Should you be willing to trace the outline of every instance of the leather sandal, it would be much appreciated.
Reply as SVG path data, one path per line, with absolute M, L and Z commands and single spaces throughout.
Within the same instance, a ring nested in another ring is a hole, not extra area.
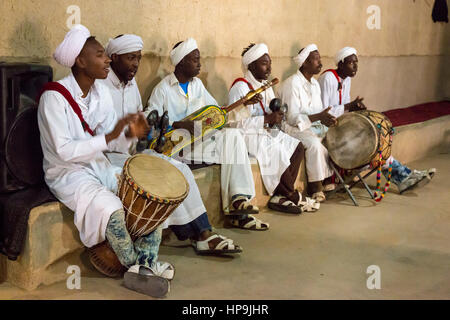
M 243 196 L 239 196 L 233 200 L 229 214 L 232 215 L 240 215 L 253 214 L 257 214 L 259 213 L 259 209 L 256 205 L 251 204 L 247 197 Z M 242 201 L 237 208 L 234 207 L 234 203 L 237 201 Z
M 298 206 L 293 202 L 287 198 L 282 196 L 277 195 L 273 195 L 275 196 L 272 196 L 268 203 L 268 208 L 272 209 L 273 210 L 288 213 L 297 214 L 301 214 L 302 212 L 301 208 Z
M 234 253 L 238 253 L 242 252 L 242 248 L 240 246 L 233 244 L 233 240 L 217 234 L 215 234 L 202 241 L 192 240 L 192 245 L 195 251 L 199 255 L 218 255 Z M 209 242 L 218 238 L 222 239 L 212 250 L 209 246 Z
M 243 221 L 249 220 L 248 219 L 238 220 L 239 219 L 234 219 L 230 220 L 230 222 L 234 227 L 243 229 L 250 230 L 264 231 L 269 229 L 269 224 L 258 219 L 252 215 L 248 215 L 248 218 L 251 220 L 243 224 Z

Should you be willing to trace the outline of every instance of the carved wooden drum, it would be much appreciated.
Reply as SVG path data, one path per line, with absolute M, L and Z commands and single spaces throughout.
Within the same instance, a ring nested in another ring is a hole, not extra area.
M 153 231 L 166 220 L 169 216 L 181 203 L 187 197 L 189 190 L 189 186 L 187 181 L 181 172 L 169 162 L 156 156 L 145 154 L 138 154 L 131 157 L 125 162 L 121 176 L 119 180 L 117 194 L 124 206 L 127 229 L 133 241 L 139 237 L 147 235 Z M 105 241 L 89 249 L 89 253 L 91 261 L 97 270 L 111 277 L 119 277 L 125 270 L 112 250 L 106 240 Z

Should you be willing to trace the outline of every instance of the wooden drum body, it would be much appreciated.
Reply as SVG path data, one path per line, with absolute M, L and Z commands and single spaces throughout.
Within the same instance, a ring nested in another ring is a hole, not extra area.
M 379 165 L 379 157 L 378 153 L 381 149 L 383 162 L 387 160 L 391 154 L 391 150 L 393 130 L 392 125 L 388 118 L 378 112 L 366 110 L 352 112 L 346 113 L 338 118 L 338 122 L 336 126 L 329 128 L 324 143 L 328 150 L 330 157 L 335 164 L 344 169 L 355 169 L 369 164 L 373 167 Z
M 125 218 L 127 229 L 133 241 L 140 237 L 147 235 L 157 229 L 181 203 L 187 197 L 189 190 L 188 182 L 180 171 L 168 161 L 155 156 L 144 154 L 138 154 L 131 157 L 126 161 L 119 181 L 117 194 L 124 206 L 125 214 Z M 107 242 L 105 241 L 89 249 L 89 253 L 91 261 L 97 270 L 110 277 L 119 277 L 125 270 Z

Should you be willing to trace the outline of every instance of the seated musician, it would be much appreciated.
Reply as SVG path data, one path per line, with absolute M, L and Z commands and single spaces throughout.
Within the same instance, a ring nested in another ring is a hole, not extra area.
M 170 227 L 179 240 L 191 239 L 197 253 L 219 254 L 239 253 L 243 250 L 230 239 L 220 235 L 212 233 L 212 229 L 197 185 L 192 172 L 186 164 L 151 150 L 145 150 L 144 152 L 168 161 L 182 172 L 189 184 L 189 193 L 187 197 L 162 224 L 162 229 Z M 111 60 L 111 69 L 107 78 L 103 81 L 109 89 L 113 100 L 114 109 L 119 118 L 143 111 L 141 96 L 135 78 L 142 55 L 143 41 L 138 35 L 126 34 L 110 40 L 106 47 L 106 52 Z M 122 167 L 126 159 L 131 155 L 127 152 L 106 154 L 113 164 Z M 135 147 L 131 147 L 131 154 L 135 151 Z
M 231 128 L 226 128 L 215 132 L 212 136 L 202 139 L 199 149 L 197 145 L 189 155 L 190 159 L 183 155 L 185 159 L 200 162 L 221 164 L 221 181 L 222 207 L 225 214 L 234 226 L 254 230 L 265 230 L 269 228 L 268 224 L 257 219 L 252 215 L 259 212 L 258 208 L 249 202 L 255 195 L 255 188 L 247 150 L 244 140 L 239 130 Z M 172 128 L 188 130 L 191 134 L 194 133 L 194 121 L 182 121 L 187 116 L 207 105 L 219 105 L 206 89 L 200 79 L 196 77 L 200 71 L 200 52 L 194 39 L 190 38 L 185 41 L 177 43 L 170 53 L 171 62 L 175 67 L 174 72 L 168 75 L 154 88 L 150 97 L 146 111 L 148 113 L 156 109 L 160 115 L 167 110 Z
M 338 51 L 335 57 L 335 62 L 338 69 L 332 70 L 327 70 L 319 77 L 318 81 L 320 85 L 322 101 L 324 106 L 331 106 L 330 114 L 336 117 L 341 116 L 344 112 L 365 109 L 362 99 L 364 98 L 356 97 L 352 102 L 350 98 L 351 79 L 356 75 L 358 68 L 358 59 L 356 49 L 351 47 L 345 47 Z M 389 165 L 392 161 L 392 167 L 391 180 L 397 187 L 400 194 L 415 187 L 424 185 L 432 179 L 436 170 L 435 168 L 423 171 L 413 170 L 402 164 L 391 156 L 386 162 L 382 170 L 383 174 L 387 179 Z
M 305 148 L 306 168 L 308 179 L 308 186 L 314 200 L 321 202 L 326 199 L 325 195 L 323 191 L 328 191 L 333 189 L 334 185 L 329 182 L 329 178 L 333 173 L 328 161 L 328 152 L 322 143 L 324 137 L 328 128 L 336 123 L 336 118 L 329 113 L 330 108 L 323 109 L 321 98 L 320 87 L 317 80 L 312 77 L 319 73 L 322 67 L 321 58 L 318 50 L 316 44 L 311 44 L 301 50 L 294 60 L 299 67 L 298 71 L 283 82 L 278 91 L 278 94 L 282 101 L 288 105 L 287 120 L 285 127 L 285 132 L 301 141 Z
M 60 201 L 74 212 L 74 222 L 80 233 L 81 240 L 87 248 L 107 240 L 123 266 L 129 268 L 127 272 L 135 272 L 143 293 L 158 297 L 164 296 L 170 289 L 168 280 L 173 278 L 174 270 L 170 264 L 157 261 L 159 247 L 161 239 L 161 228 L 133 242 L 125 226 L 123 204 L 115 194 L 117 187 L 117 174 L 121 172 L 121 168 L 111 165 L 103 151 L 126 151 L 135 137 L 145 136 L 148 129 L 146 119 L 140 114 L 130 114 L 118 120 L 112 106 L 113 102 L 107 88 L 97 80 L 107 78 L 110 61 L 100 43 L 92 36 L 87 28 L 81 25 L 75 25 L 66 35 L 63 41 L 56 49 L 53 56 L 58 63 L 71 69 L 71 73 L 58 82 L 61 87 L 44 91 L 40 99 L 38 111 L 38 121 L 42 148 L 44 157 L 43 162 L 46 183 L 51 191 Z M 139 284 L 124 282 L 127 287 L 132 288 Z
M 304 158 L 304 149 L 301 142 L 279 130 L 269 128 L 275 125 L 281 126 L 284 113 L 280 110 L 272 112 L 269 105 L 275 97 L 272 87 L 268 89 L 246 103 L 246 107 L 233 110 L 228 117 L 233 120 L 232 126 L 240 128 L 243 132 L 249 153 L 257 158 L 263 181 L 266 189 L 271 196 L 268 207 L 274 210 L 292 213 L 300 213 L 304 210 L 313 211 L 315 209 L 310 200 L 308 204 L 302 200 L 301 195 L 294 186 L 301 164 Z M 242 52 L 242 66 L 244 73 L 244 78 L 239 78 L 234 81 L 229 92 L 229 104 L 233 103 L 246 95 L 249 91 L 260 88 L 267 80 L 271 73 L 271 60 L 267 45 L 260 42 L 260 44 L 252 44 Z M 268 129 L 264 128 L 269 125 Z

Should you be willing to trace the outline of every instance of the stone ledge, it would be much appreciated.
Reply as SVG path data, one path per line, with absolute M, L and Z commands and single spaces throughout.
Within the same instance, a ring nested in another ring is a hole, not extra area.
M 0 283 L 5 280 L 18 287 L 28 290 L 33 290 L 41 284 L 47 285 L 67 279 L 69 275 L 66 272 L 68 265 L 78 265 L 83 274 L 92 269 L 85 253 L 85 249 L 80 240 L 78 231 L 73 222 L 73 212 L 59 202 L 52 202 L 31 209 L 23 252 L 16 261 L 7 260 L 5 256 L 0 256 Z M 208 167 L 194 170 L 194 176 L 198 185 L 209 216 L 212 227 L 219 228 L 223 227 L 225 220 L 221 210 L 220 175 L 220 165 L 213 165 Z M 257 162 L 253 159 L 252 166 L 256 189 L 256 196 L 252 201 L 262 209 L 270 198 L 263 185 Z M 306 178 L 303 164 L 297 184 L 301 191 L 304 184 L 301 179 Z
M 66 267 L 72 264 L 83 265 L 80 260 L 80 254 L 85 250 L 79 238 L 78 232 L 73 222 L 73 213 L 66 207 L 58 202 L 52 202 L 31 209 L 23 252 L 16 261 L 6 260 L 6 280 L 12 284 L 24 289 L 30 290 L 34 289 L 40 284 L 50 284 L 67 278 Z
M 450 152 L 450 115 L 448 115 L 423 122 L 406 125 L 395 128 L 396 132 L 395 132 L 393 140 L 392 155 L 398 160 L 403 163 L 407 163 L 418 160 L 431 154 L 446 153 Z

